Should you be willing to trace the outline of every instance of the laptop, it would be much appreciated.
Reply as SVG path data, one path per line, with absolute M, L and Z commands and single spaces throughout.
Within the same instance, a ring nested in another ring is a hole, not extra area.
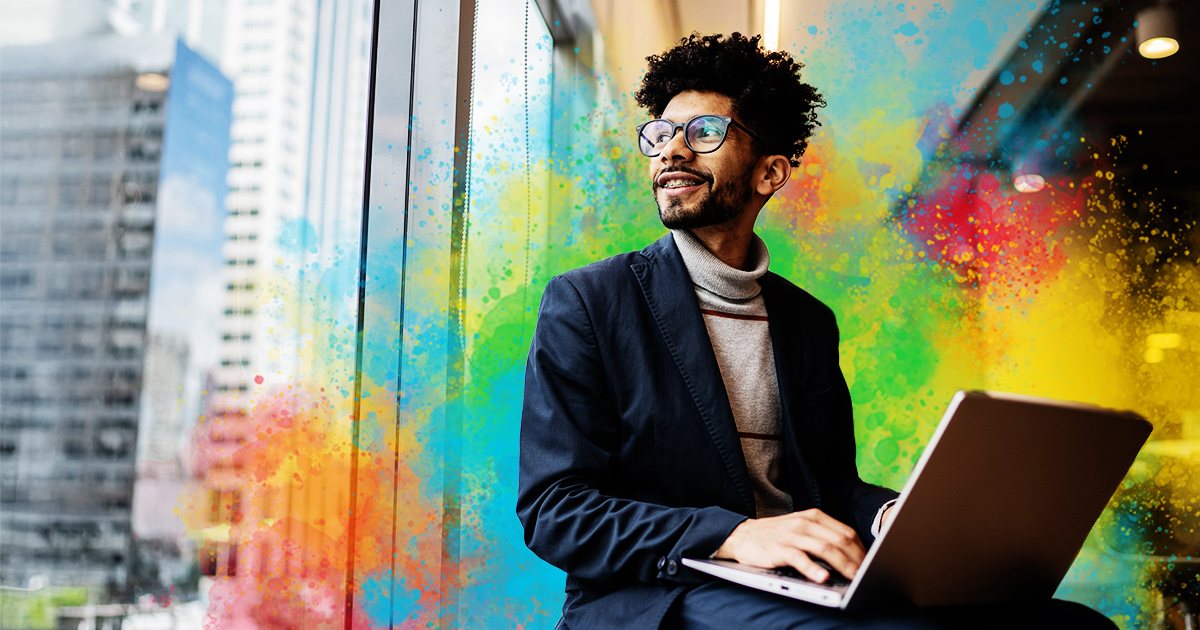
M 1091 405 L 997 392 L 961 391 L 956 394 L 904 488 L 885 528 L 867 553 L 854 579 L 832 581 L 825 584 L 812 582 L 790 569 L 762 569 L 729 561 L 712 559 L 682 559 L 686 566 L 739 584 L 830 607 L 854 609 L 905 603 L 921 606 L 965 605 L 1051 597 L 1080 550 L 1086 538 L 1151 432 L 1152 425 L 1136 413 L 1110 410 Z

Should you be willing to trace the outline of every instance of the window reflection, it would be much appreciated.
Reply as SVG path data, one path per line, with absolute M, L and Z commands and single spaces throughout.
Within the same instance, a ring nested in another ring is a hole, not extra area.
M 372 2 L 355 0 L 324 3 L 176 0 L 156 3 L 78 2 L 79 15 L 56 21 L 53 7 L 30 6 L 25 32 L 6 24 L 0 72 L 0 465 L 1 627 L 23 627 L 26 612 L 82 603 L 131 602 L 144 597 L 196 603 L 198 628 L 208 590 L 257 584 L 272 558 L 278 563 L 286 552 L 246 538 L 247 526 L 289 514 L 293 495 L 262 497 L 241 470 L 249 407 L 267 392 L 261 374 L 307 379 L 316 354 L 300 357 L 296 348 L 312 348 L 312 326 L 298 327 L 286 318 L 299 309 L 332 330 L 344 330 L 356 287 Z M 185 525 L 188 491 L 213 494 L 217 513 Z M 310 305 L 336 294 L 336 317 Z M 322 277 L 320 287 L 299 281 L 303 270 Z M 326 362 L 352 362 L 353 353 Z

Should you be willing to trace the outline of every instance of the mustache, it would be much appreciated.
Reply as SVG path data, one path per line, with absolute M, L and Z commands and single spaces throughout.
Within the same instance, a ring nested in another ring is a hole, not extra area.
M 651 186 L 653 190 L 658 188 L 657 180 L 663 175 L 676 172 L 685 173 L 695 176 L 710 184 L 714 182 L 711 175 L 685 166 L 671 166 L 663 169 L 651 178 Z

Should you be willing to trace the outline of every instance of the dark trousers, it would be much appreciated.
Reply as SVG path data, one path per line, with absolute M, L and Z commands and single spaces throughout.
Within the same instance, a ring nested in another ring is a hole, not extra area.
M 904 630 L 999 629 L 1115 630 L 1116 625 L 1098 612 L 1073 602 L 1051 599 L 1022 603 L 943 608 L 907 609 L 865 613 L 852 613 L 810 604 L 722 581 L 712 581 L 691 590 L 677 600 L 662 628 L 674 630 L 735 630 L 746 629 L 781 630 L 785 629 L 810 630 Z

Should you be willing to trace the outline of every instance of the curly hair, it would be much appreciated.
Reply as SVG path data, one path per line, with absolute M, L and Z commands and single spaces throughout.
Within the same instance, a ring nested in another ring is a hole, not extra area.
M 784 52 L 764 50 L 759 44 L 760 36 L 746 37 L 734 31 L 730 36 L 692 34 L 675 47 L 662 54 L 648 57 L 649 65 L 640 88 L 634 95 L 638 103 L 657 119 L 673 97 L 686 90 L 717 92 L 730 97 L 739 121 L 754 131 L 759 138 L 770 139 L 769 152 L 789 156 L 792 167 L 797 167 L 815 127 L 819 125 L 815 109 L 826 105 L 822 97 L 811 85 L 801 82 L 800 71 L 803 65 Z

